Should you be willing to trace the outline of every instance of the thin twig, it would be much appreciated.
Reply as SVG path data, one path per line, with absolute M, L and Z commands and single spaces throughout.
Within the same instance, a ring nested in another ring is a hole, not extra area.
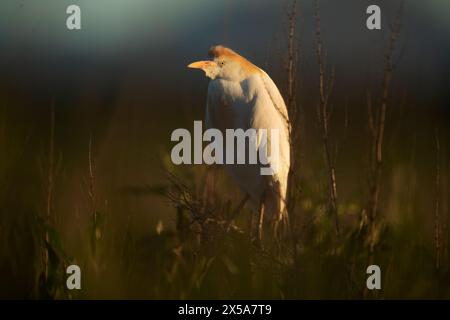
M 441 170 L 440 165 L 440 142 L 439 129 L 435 127 L 436 158 L 436 164 L 435 187 L 435 202 L 434 207 L 435 229 L 435 265 L 437 270 L 439 270 L 441 265 L 441 236 L 440 213 L 440 181 L 441 179 L 440 174 Z
M 46 206 L 45 225 L 44 242 L 45 244 L 43 256 L 43 264 L 45 279 L 46 284 L 48 279 L 49 273 L 49 250 L 48 245 L 50 241 L 49 227 L 52 221 L 54 181 L 55 171 L 54 155 L 55 123 L 55 100 L 56 99 L 52 98 L 50 109 L 50 130 L 49 137 L 48 158 L 47 177 L 46 200 Z
M 92 151 L 92 133 L 89 137 L 88 150 L 88 195 L 90 207 L 92 223 L 91 240 L 92 250 L 94 258 L 96 257 L 97 253 L 97 240 L 99 240 L 101 236 L 101 231 L 100 227 L 98 223 L 99 220 L 97 208 L 97 204 L 95 187 L 96 183 L 95 174 L 95 162 L 93 158 Z
M 369 124 L 373 123 L 372 147 L 371 170 L 370 205 L 369 203 L 369 219 L 372 226 L 373 226 L 375 220 L 379 209 L 379 198 L 381 183 L 381 178 L 383 159 L 383 143 L 386 119 L 386 115 L 388 106 L 388 98 L 390 91 L 390 86 L 392 75 L 392 57 L 394 52 L 395 46 L 400 30 L 400 25 L 401 15 L 403 8 L 403 2 L 402 2 L 396 17 L 395 25 L 393 29 L 386 49 L 384 71 L 381 93 L 381 103 L 379 108 L 375 112 L 375 118 L 370 112 L 369 119 Z
M 328 172 L 329 209 L 330 212 L 334 219 L 335 231 L 336 236 L 339 237 L 340 233 L 337 203 L 337 185 L 334 159 L 331 153 L 331 145 L 329 137 L 329 123 L 331 115 L 329 107 L 329 101 L 334 85 L 335 73 L 333 69 L 331 75 L 327 78 L 325 56 L 323 52 L 323 42 L 321 32 L 321 25 L 319 7 L 319 0 L 316 0 L 315 5 L 316 35 L 316 41 L 317 45 L 316 50 L 317 60 L 319 68 L 319 101 L 317 105 L 317 114 L 322 135 L 322 140 L 324 157 Z
M 297 33 L 298 0 L 293 0 L 291 5 L 290 10 L 287 14 L 288 19 L 287 46 L 287 57 L 286 66 L 287 82 L 286 99 L 289 118 L 290 167 L 288 174 L 288 181 L 287 192 L 285 201 L 288 214 L 290 233 L 292 240 L 293 247 L 295 252 L 297 247 L 294 227 L 296 223 L 295 207 L 299 195 L 298 191 L 298 183 L 296 174 L 297 170 L 297 159 L 300 152 L 299 147 L 300 128 L 301 107 L 297 100 L 297 90 L 298 80 L 297 76 L 298 68 L 298 57 L 299 45 Z

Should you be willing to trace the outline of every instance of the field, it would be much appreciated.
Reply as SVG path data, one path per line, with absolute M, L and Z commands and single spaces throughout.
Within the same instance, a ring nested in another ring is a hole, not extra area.
M 325 14 L 317 8 L 307 12 L 300 1 L 295 8 L 289 3 L 283 16 L 282 36 L 271 43 L 266 57 L 259 56 L 255 62 L 268 71 L 280 89 L 287 104 L 292 125 L 293 164 L 288 202 L 290 224 L 277 236 L 269 225 L 265 226 L 262 246 L 253 245 L 250 238 L 253 209 L 247 205 L 233 218 L 233 210 L 243 196 L 220 166 L 174 165 L 170 159 L 170 133 L 177 128 L 192 130 L 194 120 L 203 120 L 207 80 L 185 70 L 184 56 L 175 67 L 180 84 L 149 71 L 151 66 L 133 64 L 135 57 L 93 61 L 72 56 L 66 59 L 89 66 L 78 73 L 75 69 L 54 71 L 48 75 L 33 59 L 6 66 L 0 82 L 0 299 L 241 299 L 450 299 L 449 166 L 450 146 L 446 61 L 432 82 L 409 69 L 408 51 L 402 21 L 407 20 L 409 11 L 398 11 L 398 3 L 390 12 L 391 28 L 386 28 L 378 46 L 369 48 L 371 65 L 367 70 L 356 70 L 348 63 L 335 68 L 334 56 L 326 54 L 331 46 L 330 29 L 320 24 L 327 20 L 326 1 L 322 4 Z M 78 264 L 82 271 L 82 290 L 66 290 L 66 267 L 72 264 Z M 366 289 L 367 267 L 373 263 L 381 267 L 381 290 Z M 309 43 L 297 21 L 306 16 L 314 33 Z

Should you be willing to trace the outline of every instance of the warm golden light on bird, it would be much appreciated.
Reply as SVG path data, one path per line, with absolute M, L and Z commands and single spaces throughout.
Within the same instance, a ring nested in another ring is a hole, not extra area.
M 289 125 L 289 119 L 285 103 L 277 87 L 267 73 L 240 55 L 228 48 L 220 46 L 214 46 L 209 50 L 210 60 L 193 62 L 187 67 L 202 70 L 210 80 L 208 88 L 205 120 L 207 128 L 215 128 L 224 133 L 226 129 L 257 129 L 265 129 L 269 131 L 275 129 L 279 132 L 279 156 L 270 159 L 278 163 L 270 163 L 279 169 L 272 175 L 266 176 L 260 174 L 259 165 L 243 164 L 226 164 L 225 168 L 250 200 L 253 206 L 258 212 L 258 223 L 256 239 L 261 240 L 263 219 L 266 214 L 276 222 L 287 221 L 286 198 L 290 160 Z M 256 147 L 260 147 L 260 141 L 258 140 Z

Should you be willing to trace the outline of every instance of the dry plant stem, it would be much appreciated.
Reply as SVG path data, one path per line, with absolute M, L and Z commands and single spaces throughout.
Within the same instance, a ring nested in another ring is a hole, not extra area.
M 88 191 L 88 195 L 91 208 L 91 213 L 93 221 L 94 231 L 94 237 L 96 237 L 97 219 L 98 219 L 97 214 L 95 195 L 95 166 L 92 155 L 92 134 L 89 138 L 88 154 L 89 184 Z M 93 247 L 94 257 L 96 254 L 96 243 L 94 240 Z
M 89 141 L 88 153 L 89 169 L 89 195 L 91 206 L 92 214 L 94 222 L 95 224 L 97 221 L 97 212 L 96 208 L 95 191 L 95 164 L 92 157 L 92 136 L 90 136 Z
M 291 122 L 295 122 L 297 115 L 298 111 L 296 107 L 296 91 L 295 93 L 297 77 L 296 76 L 297 63 L 296 40 L 296 28 L 297 6 L 297 1 L 293 0 L 292 7 L 288 15 L 289 26 L 288 31 L 288 44 L 287 75 L 287 104 L 289 115 Z M 290 128 L 292 132 L 292 125 Z
M 437 127 L 435 130 L 436 156 L 436 162 L 435 191 L 435 203 L 434 207 L 435 229 L 435 266 L 438 271 L 441 265 L 441 237 L 440 214 L 440 178 L 441 180 L 440 173 L 441 169 L 440 168 L 440 140 L 439 131 Z
M 368 96 L 368 110 L 369 128 L 371 132 L 370 176 L 370 180 L 368 216 L 368 238 L 369 244 L 368 265 L 374 264 L 374 252 L 376 240 L 376 230 L 375 225 L 378 214 L 381 183 L 381 178 L 383 159 L 383 143 L 389 94 L 393 68 L 392 57 L 397 39 L 400 31 L 400 20 L 404 2 L 402 2 L 396 16 L 394 24 L 386 50 L 384 58 L 384 68 L 381 92 L 381 102 L 379 107 L 374 111 L 372 107 L 372 101 L 369 93 Z M 364 289 L 364 297 L 368 298 L 369 292 L 366 286 Z
M 46 215 L 45 220 L 46 224 L 45 231 L 45 244 L 49 243 L 50 241 L 48 228 L 51 222 L 53 205 L 54 176 L 55 174 L 54 152 L 55 118 L 55 102 L 53 97 L 50 108 L 50 132 L 49 139 L 48 160 L 47 179 L 46 202 Z M 46 244 L 44 254 L 44 262 L 43 260 L 44 268 L 45 278 L 47 281 L 49 269 L 49 254 L 48 249 Z
M 197 223 L 201 225 L 212 223 L 220 227 L 227 232 L 231 231 L 241 233 L 243 233 L 241 229 L 235 225 L 229 220 L 225 220 L 217 218 L 216 212 L 213 211 L 213 208 L 205 208 L 202 199 L 197 197 L 193 191 L 176 176 L 173 173 L 167 172 L 167 178 L 170 185 L 170 189 L 167 193 L 166 196 L 170 203 L 176 207 L 181 216 L 182 211 L 185 210 L 190 214 L 190 224 Z
M 295 187 L 297 183 L 295 180 L 296 164 L 296 160 L 298 152 L 299 128 L 298 124 L 299 114 L 299 107 L 297 104 L 297 97 L 296 93 L 297 85 L 297 71 L 298 63 L 296 25 L 296 20 L 298 13 L 297 4 L 297 0 L 293 0 L 290 12 L 288 12 L 288 41 L 286 70 L 287 76 L 287 90 L 286 99 L 289 118 L 288 129 L 289 127 L 290 159 L 290 166 L 288 174 L 288 184 L 286 204 L 290 222 L 289 225 L 294 251 L 296 250 L 296 240 L 294 235 L 295 215 L 294 215 L 296 200 L 296 193 Z
M 293 181 L 295 170 L 295 165 L 296 143 L 298 139 L 298 133 L 299 131 L 297 127 L 298 111 L 296 100 L 296 88 L 297 80 L 296 76 L 297 72 L 297 66 L 296 35 L 297 0 L 294 0 L 292 4 L 291 11 L 288 15 L 289 26 L 288 31 L 288 52 L 286 72 L 287 72 L 287 106 L 290 120 L 289 127 L 290 155 L 290 168 L 288 176 L 288 182 L 289 186 L 288 191 L 288 197 L 287 201 L 288 205 L 288 210 L 292 211 L 295 202 L 292 198 L 293 194 L 293 188 L 291 185 L 295 182 Z
M 257 225 L 256 234 L 256 244 L 260 246 L 262 243 L 263 224 L 265 208 L 264 205 L 265 198 L 264 193 L 261 197 L 259 206 L 258 215 Z
M 334 80 L 334 71 L 332 71 L 331 76 L 327 77 L 325 68 L 325 64 L 323 50 L 323 43 L 321 33 L 321 24 L 319 10 L 319 1 L 316 0 L 315 4 L 316 36 L 317 45 L 316 52 L 319 69 L 319 102 L 317 105 L 317 114 L 322 135 L 323 153 L 328 172 L 329 209 L 335 221 L 335 233 L 337 237 L 339 237 L 340 231 L 337 210 L 337 185 L 334 161 L 331 152 L 331 145 L 329 137 L 329 121 L 331 117 L 331 113 L 329 109 L 329 98 L 333 90 Z
M 441 246 L 440 251 L 441 252 L 440 267 L 446 271 L 450 270 L 449 269 L 449 254 L 448 239 L 449 241 L 448 226 L 449 213 L 448 211 L 449 205 L 449 201 L 448 197 L 443 197 L 441 196 L 449 194 L 448 185 L 449 179 L 448 160 L 448 139 L 442 139 L 441 133 L 439 137 L 440 153 L 440 184 L 439 191 L 440 197 L 439 210 L 440 222 L 441 226 L 440 231 L 440 242 Z M 442 132 L 441 130 L 438 131 Z
M 383 78 L 381 93 L 381 102 L 380 107 L 376 110 L 374 116 L 370 96 L 368 96 L 369 122 L 369 127 L 372 133 L 371 169 L 370 189 L 369 212 L 370 235 L 371 239 L 370 244 L 370 252 L 373 252 L 374 240 L 374 227 L 379 208 L 379 203 L 381 183 L 381 178 L 383 159 L 383 143 L 389 94 L 393 68 L 392 61 L 392 57 L 400 29 L 400 19 L 403 6 L 403 1 L 398 11 L 385 54 L 385 60 Z

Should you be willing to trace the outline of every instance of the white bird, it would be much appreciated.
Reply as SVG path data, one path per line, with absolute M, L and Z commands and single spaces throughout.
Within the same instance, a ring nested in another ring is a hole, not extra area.
M 225 165 L 226 169 L 246 195 L 242 205 L 249 199 L 258 212 L 256 235 L 254 240 L 261 241 L 263 219 L 265 214 L 269 215 L 276 224 L 281 221 L 287 221 L 286 198 L 290 161 L 289 120 L 286 105 L 277 87 L 267 73 L 231 49 L 219 45 L 212 47 L 209 51 L 210 60 L 194 62 L 188 65 L 189 68 L 202 69 L 210 80 L 208 88 L 205 120 L 207 128 L 217 128 L 225 135 L 225 129 L 267 129 L 270 133 L 271 129 L 278 129 L 279 135 L 279 156 L 270 159 L 270 164 L 279 169 L 272 175 L 261 175 L 259 165 L 239 164 Z M 256 148 L 261 144 L 258 140 Z M 270 149 L 270 134 L 268 144 Z

